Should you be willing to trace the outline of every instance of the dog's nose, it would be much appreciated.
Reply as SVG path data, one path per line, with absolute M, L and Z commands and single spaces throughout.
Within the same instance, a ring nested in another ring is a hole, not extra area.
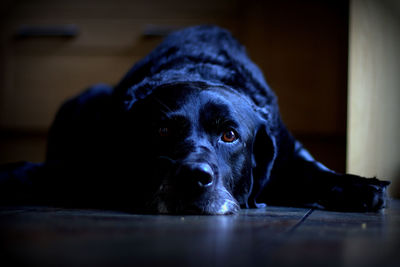
M 213 183 L 214 177 L 214 173 L 210 165 L 206 163 L 191 163 L 187 168 L 188 173 L 187 174 L 193 182 L 195 182 L 199 187 L 203 188 L 210 187 Z
M 214 173 L 210 165 L 209 165 L 205 163 L 201 163 L 196 166 L 195 169 L 195 174 L 194 178 L 197 179 L 199 186 L 204 187 L 208 187 L 212 185 L 213 181 Z

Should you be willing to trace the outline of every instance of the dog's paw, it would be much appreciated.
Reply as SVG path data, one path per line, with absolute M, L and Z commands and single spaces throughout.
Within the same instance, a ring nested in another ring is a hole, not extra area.
M 389 199 L 387 192 L 387 186 L 391 183 L 387 181 L 382 181 L 375 178 L 364 178 L 353 175 L 345 175 L 344 184 L 336 185 L 332 187 L 327 200 L 321 203 L 325 208 L 330 209 L 348 211 L 361 211 L 359 212 L 377 211 L 388 206 Z
M 354 194 L 359 199 L 355 203 L 359 204 L 362 211 L 377 211 L 383 208 L 387 207 L 388 201 L 387 186 L 391 183 L 386 181 L 381 181 L 375 178 L 370 179 L 365 179 L 365 183 L 360 183 L 362 184 L 355 185 Z

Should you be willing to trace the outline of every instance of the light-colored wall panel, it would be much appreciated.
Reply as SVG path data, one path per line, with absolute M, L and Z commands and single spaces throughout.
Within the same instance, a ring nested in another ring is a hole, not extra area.
M 349 172 L 367 176 L 376 176 L 380 178 L 391 180 L 392 184 L 389 191 L 392 196 L 400 197 L 400 6 L 398 0 L 352 0 L 350 14 L 350 39 L 348 117 L 348 147 L 347 168 Z

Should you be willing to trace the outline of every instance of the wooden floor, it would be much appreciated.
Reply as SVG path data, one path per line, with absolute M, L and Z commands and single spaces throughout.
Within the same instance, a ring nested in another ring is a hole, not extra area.
M 270 207 L 259 210 L 244 210 L 237 216 L 192 216 L 138 215 L 109 211 L 60 209 L 47 207 L 9 207 L 0 209 L 0 266 L 83 266 L 281 266 L 400 266 L 400 200 L 392 202 L 390 208 L 381 213 L 343 213 L 294 208 Z

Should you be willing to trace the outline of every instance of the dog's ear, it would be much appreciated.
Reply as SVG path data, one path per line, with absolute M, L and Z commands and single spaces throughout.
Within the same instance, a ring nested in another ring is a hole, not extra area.
M 259 194 L 269 180 L 272 168 L 273 168 L 277 153 L 277 146 L 276 141 L 274 137 L 266 126 L 267 125 L 263 124 L 256 130 L 255 137 L 253 144 L 253 159 L 252 157 L 253 165 L 252 171 L 253 185 L 252 192 L 249 198 L 249 203 L 248 203 L 250 207 L 261 207 L 266 204 L 262 204 L 256 203 L 256 199 Z

